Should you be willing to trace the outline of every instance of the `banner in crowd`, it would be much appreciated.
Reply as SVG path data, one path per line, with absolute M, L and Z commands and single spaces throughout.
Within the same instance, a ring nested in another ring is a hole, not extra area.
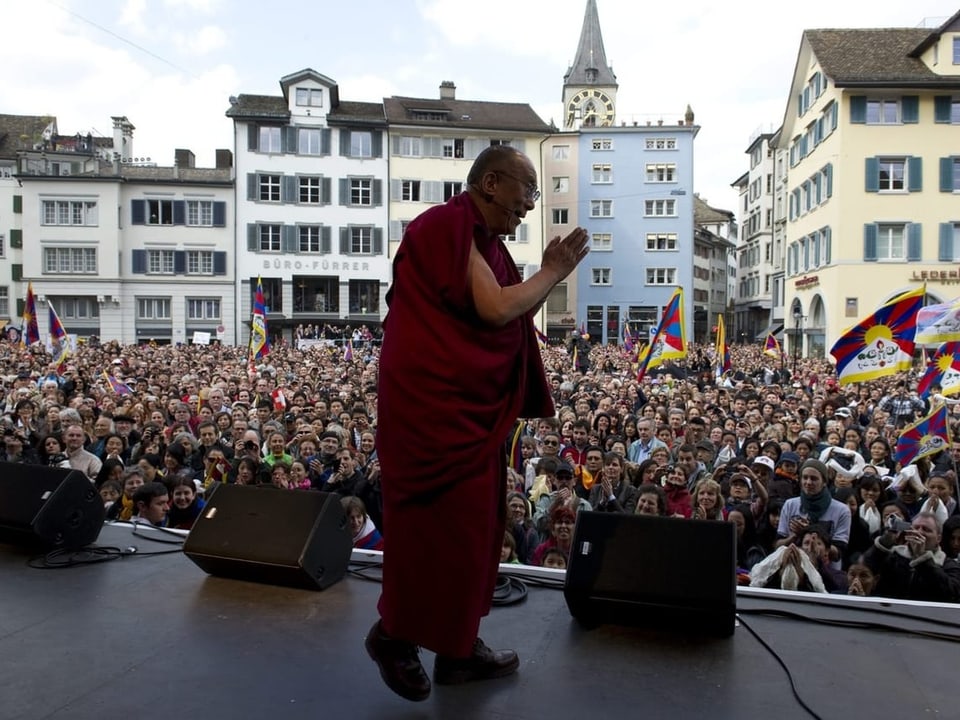
M 28 282 L 27 292 L 22 319 L 20 341 L 22 346 L 27 347 L 41 340 L 39 331 L 35 298 L 32 286 L 32 282 Z
M 903 429 L 896 444 L 895 459 L 903 467 L 921 458 L 935 454 L 949 447 L 950 439 L 947 405 L 939 402 L 929 415 Z
M 915 342 L 919 344 L 930 345 L 948 342 L 960 341 L 960 297 L 947 303 L 937 304 L 924 307 L 918 312 Z
M 642 351 L 638 360 L 638 366 L 637 381 L 641 381 L 648 371 L 658 367 L 668 360 L 684 358 L 686 354 L 685 334 L 683 321 L 684 313 L 682 288 L 678 287 L 667 304 L 660 322 L 651 336 L 650 344 Z
M 777 339 L 773 333 L 768 333 L 766 337 L 763 352 L 764 354 L 781 360 L 783 356 L 781 347 Z
M 841 385 L 870 380 L 908 370 L 912 368 L 917 315 L 922 306 L 925 293 L 925 286 L 897 296 L 882 306 L 875 312 L 842 334 L 829 352 L 837 360 L 837 375 Z
M 130 387 L 109 374 L 104 369 L 103 375 L 112 391 L 116 394 L 120 396 L 132 394 Z
M 73 347 L 71 341 L 64 326 L 50 301 L 48 301 L 49 323 L 49 342 L 48 349 L 55 364 L 59 367 L 64 365 L 67 359 L 71 354 Z
M 726 338 L 724 315 L 720 313 L 717 318 L 716 345 L 715 349 L 717 366 L 717 377 L 721 376 L 725 373 L 731 370 L 731 361 L 729 348 Z
M 960 392 L 960 342 L 949 342 L 942 345 L 931 358 L 924 374 L 918 383 L 917 392 L 922 397 L 926 397 L 930 393 L 932 386 L 940 386 L 942 394 L 946 396 Z
M 252 313 L 250 345 L 250 354 L 252 359 L 259 359 L 267 355 L 270 349 L 267 331 L 266 311 L 261 277 L 258 276 L 257 284 Z

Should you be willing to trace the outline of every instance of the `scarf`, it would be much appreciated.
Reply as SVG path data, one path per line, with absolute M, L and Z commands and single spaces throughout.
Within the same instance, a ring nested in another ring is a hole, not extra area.
M 361 540 L 373 532 L 377 531 L 377 528 L 371 518 L 367 516 L 364 524 L 360 531 L 353 537 L 354 546 Z
M 132 499 L 127 497 L 125 494 L 121 494 L 120 503 L 121 501 L 121 509 L 119 513 L 118 519 L 122 521 L 129 521 L 132 517 L 134 508 Z
M 810 496 L 801 493 L 800 497 L 800 501 L 801 512 L 807 516 L 811 523 L 817 522 L 829 507 L 832 501 L 832 497 L 828 488 L 824 487 L 818 495 Z

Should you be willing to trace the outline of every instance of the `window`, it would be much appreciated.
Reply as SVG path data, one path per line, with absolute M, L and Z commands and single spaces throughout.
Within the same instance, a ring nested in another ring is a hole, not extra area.
M 369 227 L 350 227 L 350 254 L 372 254 L 373 250 L 373 228 Z
M 593 138 L 591 144 L 591 149 L 594 151 L 608 151 L 613 150 L 613 140 L 610 138 Z
M 356 314 L 380 313 L 380 284 L 378 280 L 349 280 L 349 313 Z
M 676 165 L 672 163 L 659 163 L 657 164 L 646 164 L 646 174 L 647 182 L 676 182 Z
M 297 88 L 296 93 L 296 105 L 307 107 L 323 107 L 322 101 L 323 93 L 322 89 L 302 88 Z
M 259 193 L 258 197 L 260 201 L 273 202 L 280 202 L 281 198 L 281 175 L 271 174 L 262 174 L 258 176 L 259 188 Z
M 906 164 L 904 158 L 881 158 L 879 161 L 879 191 L 901 191 L 905 189 L 905 181 Z
M 4 234 L 0 233 L 0 258 L 6 257 L 6 251 L 5 253 L 6 245 L 6 239 Z
M 319 225 L 300 225 L 298 228 L 298 248 L 300 253 L 321 253 L 321 234 Z
M 613 214 L 612 206 L 613 200 L 592 200 L 591 203 L 590 213 L 591 217 L 611 217 Z
M 557 145 L 553 147 L 553 160 L 560 161 L 564 161 L 569 160 L 570 152 L 570 146 L 566 145 Z
M 169 298 L 137 298 L 137 320 L 171 320 L 171 302 Z
M 953 65 L 960 65 L 960 36 L 953 36 Z
M 600 164 L 593 164 L 592 168 L 593 176 L 593 183 L 612 183 L 612 165 L 608 163 L 604 163 Z
M 321 179 L 318 177 L 312 177 L 298 176 L 298 196 L 300 204 L 319 204 L 321 196 Z
M 317 155 L 321 154 L 321 130 L 314 128 L 300 128 L 298 131 L 298 153 L 306 155 Z
M 51 225 L 96 226 L 98 222 L 97 202 L 93 201 L 44 200 L 42 204 L 42 224 Z
M 95 248 L 44 248 L 44 273 L 51 274 L 97 274 L 97 257 Z
M 445 181 L 443 184 L 443 200 L 446 201 L 463 191 L 463 183 L 459 182 Z
M 372 157 L 372 133 L 368 131 L 350 131 L 350 157 Z
M 877 224 L 877 253 L 876 255 L 878 260 L 904 260 L 906 257 L 905 238 L 905 226 L 902 224 Z
M 646 246 L 648 251 L 673 251 L 677 250 L 677 233 L 648 233 L 646 236 Z
M 646 285 L 676 285 L 676 268 L 647 268 L 646 273 Z
M 0 287 L 0 316 L 10 317 L 9 294 L 9 288 L 4 286 L 5 287 Z
M 190 275 L 212 275 L 214 255 L 213 251 L 188 250 L 186 253 L 186 272 Z
M 568 310 L 568 299 L 567 286 L 565 282 L 561 282 L 554 286 L 547 298 L 546 307 L 548 313 L 566 313 Z
M 591 273 L 591 285 L 603 285 L 607 286 L 611 284 L 611 268 L 592 268 Z
M 279 252 L 281 249 L 281 225 L 277 224 L 263 224 L 258 226 L 259 242 L 259 250 L 265 252 Z
M 552 223 L 554 224 L 563 225 L 568 224 L 569 221 L 567 208 L 552 208 Z
M 372 180 L 368 179 L 350 179 L 350 205 L 368 206 L 372 205 Z
M 401 136 L 399 139 L 399 151 L 397 154 L 408 157 L 421 157 L 421 138 L 412 136 Z
M 146 201 L 147 205 L 147 215 L 146 224 L 153 225 L 173 225 L 173 200 L 159 200 L 153 199 Z
M 95 298 L 83 297 L 56 297 L 52 298 L 48 298 L 53 305 L 58 315 L 62 319 L 79 319 L 81 320 L 95 318 L 99 318 L 99 304 Z
M 186 200 L 187 220 L 187 225 L 194 226 L 213 227 L 213 200 Z
M 441 140 L 442 146 L 442 157 L 447 158 L 464 158 L 464 150 L 465 140 L 462 138 L 444 138 Z
M 649 200 L 645 201 L 645 217 L 669 217 L 676 216 L 676 200 L 668 199 L 670 200 Z
M 215 321 L 219 322 L 221 319 L 221 300 L 218 298 L 187 298 L 186 302 L 187 308 L 187 320 L 194 321 Z
M 592 233 L 591 238 L 591 249 L 594 251 L 612 251 L 612 233 Z
M 260 152 L 269 153 L 278 153 L 282 152 L 282 127 L 262 126 L 259 129 L 259 144 L 258 148 Z
M 406 201 L 411 201 L 416 202 L 420 201 L 420 181 L 409 180 L 401 181 L 401 200 Z
M 569 192 L 569 177 L 553 177 L 553 193 L 565 193 Z
M 645 149 L 650 150 L 676 150 L 676 138 L 647 138 L 645 141 Z
M 147 261 L 147 274 L 174 274 L 174 250 L 147 249 L 146 253 Z
M 868 98 L 866 102 L 866 124 L 900 124 L 900 112 L 899 101 L 892 99 L 872 99 Z

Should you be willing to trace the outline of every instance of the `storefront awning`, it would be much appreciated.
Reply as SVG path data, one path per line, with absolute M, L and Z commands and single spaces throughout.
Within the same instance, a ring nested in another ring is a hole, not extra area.
M 779 334 L 783 331 L 784 327 L 783 323 L 778 322 L 770 325 L 759 333 L 754 340 L 761 341 L 765 340 L 768 334 L 772 334 L 779 339 Z

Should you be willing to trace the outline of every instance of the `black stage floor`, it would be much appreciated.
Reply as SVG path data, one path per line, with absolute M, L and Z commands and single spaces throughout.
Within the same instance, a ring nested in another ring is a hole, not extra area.
M 533 587 L 523 604 L 495 608 L 482 625 L 482 636 L 492 647 L 513 647 L 521 654 L 521 671 L 511 678 L 457 687 L 437 687 L 426 703 L 410 704 L 385 689 L 361 642 L 374 618 L 379 585 L 350 576 L 322 593 L 208 577 L 183 554 L 132 557 L 95 565 L 58 570 L 29 569 L 26 549 L 0 544 L 0 720 L 226 718 L 480 718 L 497 720 L 642 717 L 649 718 L 809 718 L 793 697 L 784 671 L 742 625 L 728 640 L 696 638 L 670 632 L 606 626 L 586 631 L 570 618 L 561 591 Z M 792 671 L 801 695 L 822 718 L 960 717 L 956 687 L 957 649 L 948 641 L 749 614 L 745 619 L 780 655 Z M 784 610 L 812 617 L 887 623 L 927 631 L 958 631 L 923 619 L 958 622 L 956 608 L 850 603 L 838 597 L 828 606 L 801 604 L 752 593 L 738 597 L 738 610 Z M 130 526 L 110 526 L 101 533 L 98 543 L 149 551 L 155 543 L 131 536 Z M 423 660 L 429 672 L 434 658 L 425 651 Z M 890 612 L 908 613 L 907 618 L 884 615 Z

